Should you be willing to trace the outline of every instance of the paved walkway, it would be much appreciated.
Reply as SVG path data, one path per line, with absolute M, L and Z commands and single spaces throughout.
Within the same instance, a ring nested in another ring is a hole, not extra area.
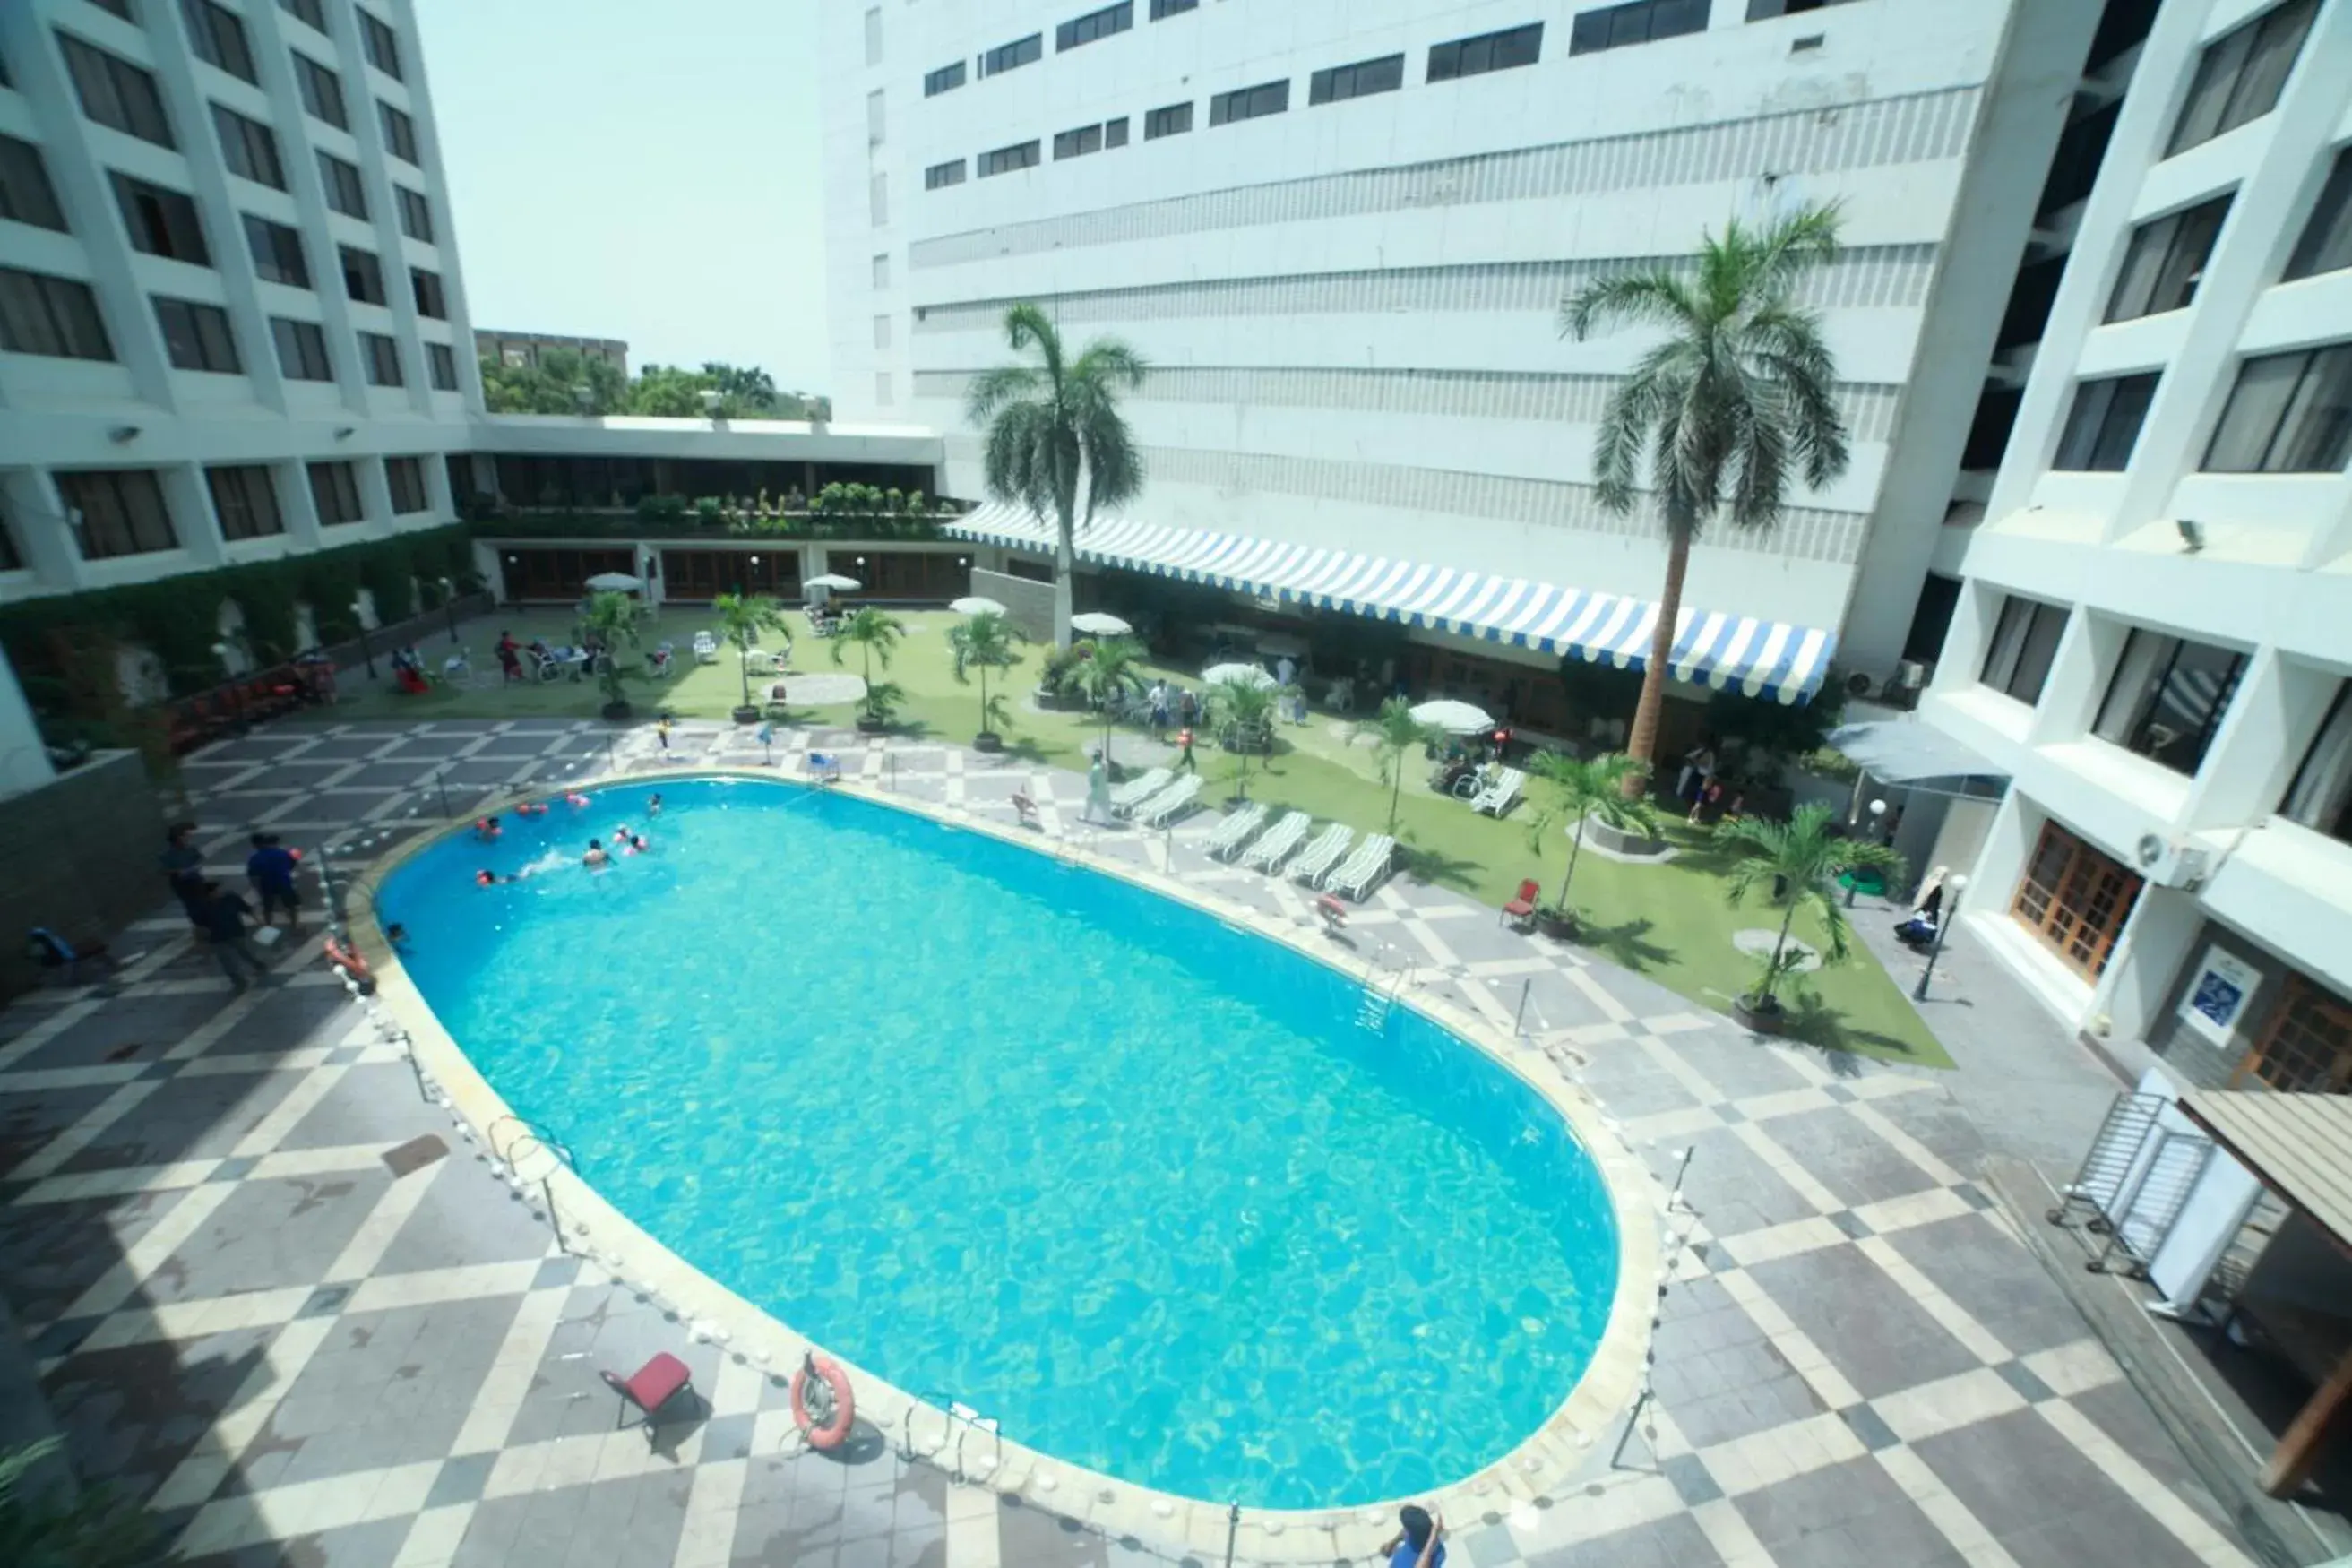
M 1222 1562 L 1222 1542 L 1105 1541 L 1057 1515 L 1051 1493 L 1003 1498 L 903 1453 L 903 1433 L 872 1434 L 845 1462 L 797 1453 L 783 1387 L 559 1247 L 529 1193 L 509 1187 L 302 945 L 269 985 L 238 998 L 162 911 L 122 944 L 146 952 L 114 985 L 27 999 L 0 1013 L 0 1279 L 81 1471 L 147 1501 L 192 1563 L 427 1568 L 448 1564 L 993 1568 Z M 1516 1016 L 1669 1180 L 1688 1149 L 1687 1212 L 1664 1215 L 1677 1259 L 1655 1337 L 1654 1396 L 1618 1464 L 1597 1447 L 1583 1488 L 1454 1521 L 1457 1568 L 2058 1568 L 2243 1564 L 2208 1497 L 1975 1178 L 1984 1145 L 1937 1076 L 1770 1045 L 1573 947 L 1531 942 L 1451 892 L 1392 881 L 1351 922 L 1381 959 L 1509 1026 Z M 478 792 L 606 764 L 604 731 L 547 721 L 279 730 L 222 744 L 190 763 L 207 857 L 227 876 L 257 823 L 312 845 L 364 823 L 467 809 Z M 977 813 L 1006 813 L 1016 790 L 1043 802 L 1048 834 L 1074 831 L 1083 780 L 931 744 L 868 751 L 830 731 L 814 736 L 869 781 Z M 1205 858 L 1206 815 L 1171 834 L 1102 833 L 1099 848 L 1163 864 L 1209 894 L 1310 919 L 1298 890 Z M 708 1408 L 656 1436 L 613 1431 L 616 1405 L 595 1376 L 664 1349 L 687 1359 Z M 683 725 L 676 757 L 760 761 L 749 733 Z M 652 758 L 642 731 L 613 753 L 623 766 Z

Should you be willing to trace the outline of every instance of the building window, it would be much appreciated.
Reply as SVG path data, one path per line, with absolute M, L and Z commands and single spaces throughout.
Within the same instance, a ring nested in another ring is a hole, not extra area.
M 414 123 L 407 114 L 391 104 L 378 100 L 380 122 L 388 151 L 391 154 L 413 165 L 421 166 Z
M 391 457 L 384 459 L 385 474 L 394 515 L 404 515 L 430 510 L 430 501 L 426 491 L 421 459 L 415 457 Z
M 131 247 L 143 253 L 208 268 L 212 263 L 195 203 L 186 195 L 137 180 L 118 172 L 110 172 L 110 180 Z
M 1146 116 L 1145 137 L 1146 141 L 1188 132 L 1192 129 L 1193 105 L 1188 101 L 1151 110 Z
M 1001 174 L 1034 167 L 1041 162 L 1041 142 L 1034 140 L 982 153 L 978 161 L 978 175 L 983 178 Z
M 869 183 L 869 217 L 871 226 L 877 227 L 887 226 L 888 219 L 887 184 L 887 174 L 877 170 L 871 175 Z
M 359 24 L 364 52 L 368 59 L 375 68 L 395 79 L 404 79 L 396 37 L 391 26 L 362 7 L 354 7 L 354 14 Z
M 322 0 L 278 0 L 279 8 L 322 34 L 326 31 Z
M 925 172 L 925 189 L 931 190 L 961 184 L 967 178 L 967 162 L 961 157 L 928 167 Z
M 2226 710 L 2245 666 L 2245 657 L 2233 651 L 2138 627 L 2128 636 L 2091 733 L 2188 776 L 2195 775 Z
M 1850 0 L 1748 0 L 1745 19 L 1749 22 L 1757 22 L 1818 10 L 1832 5 L 1847 4 Z
M 154 79 L 146 70 L 71 37 L 59 33 L 58 41 L 84 114 L 93 121 L 168 148 L 176 146 Z
M 2100 975 L 2127 921 L 2142 886 L 2141 878 L 2056 824 L 2048 823 L 2016 889 L 2011 912 L 2074 971 L 2094 981 Z
M 1058 25 L 1056 36 L 1056 52 L 1071 49 L 1130 29 L 1133 25 L 1133 6 L 1130 0 L 1121 2 Z
M 454 392 L 459 389 L 455 355 L 450 345 L 437 342 L 427 342 L 425 346 L 430 384 L 435 390 Z
M 223 539 L 231 542 L 282 534 L 286 529 L 276 497 L 269 468 L 260 465 L 212 467 L 205 470 Z
M 2352 342 L 2244 360 L 2202 464 L 2204 471 L 2247 473 L 2318 473 L 2341 471 L 2352 457 Z
M 2151 373 L 2079 382 L 2052 468 L 2066 471 L 2121 471 L 2126 467 L 2160 375 Z
M 2014 595 L 2005 596 L 1980 674 L 1982 683 L 2028 705 L 2038 703 L 2069 616 L 2065 608 Z
M 2352 1007 L 2299 973 L 2290 971 L 2284 975 L 2282 995 L 2262 1038 L 2230 1082 L 2237 1089 L 2250 1074 L 2277 1091 L 2338 1094 L 2352 1092 Z
M 886 313 L 874 315 L 871 320 L 873 339 L 873 346 L 877 349 L 888 349 L 892 342 L 891 316 Z
M 2226 195 L 2139 226 L 2132 236 L 2104 320 L 2114 322 L 2184 309 L 2191 303 L 2219 232 L 2230 208 L 2231 197 Z
M 1043 54 L 1042 36 L 1040 32 L 986 51 L 981 58 L 981 75 L 983 79 L 1039 61 Z
M 268 126 L 247 118 L 215 103 L 210 106 L 225 161 L 231 172 L 253 182 L 281 190 L 288 188 L 273 132 Z
M 357 166 L 321 150 L 318 155 L 326 204 L 331 210 L 365 221 L 367 214 L 362 174 Z
M 245 25 L 233 11 L 225 10 L 209 0 L 180 0 L 180 14 L 188 23 L 188 42 L 195 47 L 197 58 L 250 82 L 262 79 L 253 73 L 253 51 L 245 46 Z
M 411 279 L 416 310 L 422 316 L 437 320 L 445 320 L 448 317 L 441 276 L 431 270 L 411 268 Z
M 871 261 L 871 286 L 876 289 L 887 289 L 890 284 L 889 256 L 886 253 L 874 255 Z
M 887 406 L 894 404 L 894 392 L 891 374 L 886 371 L 876 372 L 876 400 L 877 405 Z
M 886 94 L 883 89 L 877 89 L 868 92 L 866 99 L 867 134 L 869 145 L 881 145 L 886 140 Z
M 296 230 L 246 213 L 243 221 L 257 275 L 264 280 L 308 289 L 311 284 L 300 237 Z
M 2352 844 L 2352 680 L 2340 683 L 2335 699 L 2279 807 L 2280 816 L 2341 841 Z
M 307 464 L 308 478 L 320 523 L 329 526 L 360 521 L 363 516 L 354 465 L 347 461 L 324 461 Z
M 0 348 L 11 353 L 103 361 L 115 359 L 93 292 L 85 282 L 9 268 L 0 268 Z
M 1383 58 L 1315 72 L 1310 79 L 1310 106 L 1318 105 L 1400 89 L 1404 56 L 1397 54 Z
M 226 312 L 218 306 L 159 296 L 152 301 L 167 349 L 170 363 L 177 369 L 220 374 L 240 374 L 242 369 Z
M 961 88 L 967 83 L 967 68 L 965 62 L 959 60 L 951 64 L 927 73 L 923 79 L 924 95 L 928 98 Z
M 1054 154 L 1057 160 L 1126 146 L 1128 142 L 1128 122 L 1125 117 L 1096 125 L 1087 126 L 1059 133 L 1055 137 Z
M 2205 47 L 2165 154 L 2169 157 L 2268 114 L 2274 107 L 2317 10 L 2317 0 L 2288 0 L 2283 5 L 2246 23 Z
M 1578 12 L 1572 20 L 1570 56 L 1641 44 L 1706 30 L 1708 19 L 1708 0 L 1633 0 L 1626 4 Z
M 281 317 L 271 320 L 271 328 L 282 376 L 289 380 L 328 382 L 333 379 L 323 331 L 316 322 Z
M 378 258 L 372 253 L 346 246 L 338 247 L 346 296 L 356 301 L 382 306 L 389 304 Z
M 1216 95 L 1212 100 L 1211 127 L 1286 112 L 1288 99 L 1288 79 L 1279 80 Z
M 1150 0 L 1150 17 L 1154 22 L 1197 9 L 1200 0 Z
M 300 97 L 307 112 L 313 117 L 340 129 L 348 129 L 348 112 L 339 76 L 335 71 L 299 51 L 292 51 L 295 74 Z
M 864 16 L 866 62 L 869 67 L 880 64 L 884 56 L 882 15 L 878 6 L 867 8 Z
M 381 387 L 398 387 L 405 384 L 395 341 L 388 335 L 364 331 L 358 333 L 367 381 L 370 384 Z
M 2352 146 L 2338 152 L 2329 175 L 2285 270 L 2284 279 L 2295 279 L 2352 267 Z
M 429 201 L 422 194 L 403 186 L 394 185 L 401 229 L 408 237 L 425 243 L 435 243 L 436 235 Z
M 61 500 L 72 519 L 78 548 L 84 560 L 97 560 L 174 550 L 179 547 L 156 474 L 151 469 L 66 472 L 55 475 Z
M 1425 80 L 1434 82 L 1536 64 L 1539 58 L 1543 25 L 1538 23 L 1433 46 L 1429 53 Z
M 0 134 L 0 218 L 63 232 L 69 231 L 37 148 L 34 144 Z

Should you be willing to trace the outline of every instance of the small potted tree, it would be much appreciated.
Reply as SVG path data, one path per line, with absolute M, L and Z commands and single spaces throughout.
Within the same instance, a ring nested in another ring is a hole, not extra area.
M 1003 742 L 999 725 L 1010 710 L 1000 693 L 992 698 L 988 689 L 989 671 L 1010 668 L 1021 661 L 1015 645 L 1026 639 L 1002 612 L 990 610 L 972 615 L 949 630 L 949 640 L 957 681 L 968 682 L 970 671 L 977 670 L 981 706 L 981 728 L 975 738 L 974 748 L 983 753 L 1001 751 Z
M 1389 784 L 1392 794 L 1387 832 L 1391 838 L 1396 835 L 1402 784 L 1411 752 L 1429 746 L 1439 731 L 1413 717 L 1411 701 L 1402 697 L 1391 697 L 1384 701 L 1373 721 L 1366 727 L 1374 738 L 1381 782 Z
M 1144 646 L 1130 637 L 1114 637 L 1097 639 L 1077 650 L 1084 656 L 1067 669 L 1065 685 L 1076 689 L 1100 714 L 1103 729 L 1102 759 L 1112 778 L 1118 776 L 1111 753 L 1111 735 L 1118 706 L 1125 695 L 1143 689 Z
M 1276 688 L 1247 677 L 1234 675 L 1217 682 L 1208 692 L 1208 710 L 1226 744 L 1238 755 L 1236 800 L 1244 801 L 1251 752 L 1263 749 L 1270 755 L 1273 715 L 1276 700 Z
M 1529 847 L 1541 858 L 1544 837 L 1553 826 L 1563 825 L 1571 845 L 1566 869 L 1552 905 L 1537 915 L 1538 926 L 1544 935 L 1558 940 L 1574 938 L 1578 921 L 1567 902 L 1588 823 L 1595 821 L 1620 833 L 1640 832 L 1654 837 L 1657 826 L 1655 812 L 1646 797 L 1626 795 L 1627 781 L 1641 776 L 1643 765 L 1624 753 L 1604 753 L 1580 760 L 1555 751 L 1544 751 L 1531 759 L 1528 771 L 1544 789 L 1550 801 L 1530 825 Z
M 632 711 L 625 694 L 623 649 L 638 646 L 641 606 L 628 593 L 599 592 L 593 595 L 584 623 L 585 631 L 593 637 L 597 646 L 596 672 L 605 700 L 601 713 L 606 720 L 625 720 Z
M 730 593 L 718 595 L 712 602 L 713 612 L 719 618 L 722 638 L 738 651 L 741 683 L 740 700 L 731 716 L 739 725 L 754 723 L 761 718 L 761 710 L 750 697 L 748 655 L 758 644 L 761 631 L 783 632 L 787 624 L 776 600 L 765 595 L 743 595 Z
M 877 607 L 866 605 L 846 616 L 830 644 L 835 664 L 843 664 L 847 647 L 858 647 L 867 692 L 856 726 L 861 732 L 878 733 L 888 728 L 890 713 L 903 698 L 903 689 L 888 686 L 889 699 L 882 700 L 873 678 L 877 658 L 887 672 L 896 646 L 907 629 L 902 622 Z
M 1799 806 L 1786 823 L 1743 817 L 1717 825 L 1715 838 L 1739 858 L 1727 891 L 1735 905 L 1760 884 L 1769 886 L 1770 900 L 1784 910 L 1772 949 L 1761 963 L 1756 986 L 1732 1000 L 1735 1020 L 1759 1034 L 1779 1034 L 1786 1016 L 1778 992 L 1803 955 L 1790 949 L 1790 930 L 1799 908 L 1811 908 L 1823 930 L 1823 963 L 1842 962 L 1849 952 L 1849 926 L 1844 921 L 1837 879 L 1853 870 L 1876 869 L 1891 880 L 1901 879 L 1904 861 L 1891 847 L 1843 835 L 1829 805 L 1814 803 Z

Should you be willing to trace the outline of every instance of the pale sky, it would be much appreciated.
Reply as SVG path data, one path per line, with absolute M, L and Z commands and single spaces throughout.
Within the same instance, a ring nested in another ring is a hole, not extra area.
M 822 180 L 813 56 L 818 0 L 415 0 L 474 325 L 626 340 L 633 371 L 650 362 L 694 365 L 711 359 L 765 367 L 782 389 L 832 392 L 824 312 Z

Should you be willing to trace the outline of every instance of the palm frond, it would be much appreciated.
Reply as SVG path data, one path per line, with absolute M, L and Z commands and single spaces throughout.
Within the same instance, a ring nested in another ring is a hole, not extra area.
M 1058 330 L 1041 307 L 1026 300 L 1008 308 L 1003 321 L 1008 345 L 1017 353 L 1034 346 L 1038 349 L 1045 378 L 1057 395 L 1064 378 L 1065 355 Z
M 1843 205 L 1840 202 L 1808 205 L 1749 233 L 1742 259 L 1746 291 L 1750 297 L 1778 298 L 1789 294 L 1806 272 L 1834 257 L 1838 247 Z
M 1651 325 L 1686 330 L 1702 313 L 1686 279 L 1671 268 L 1656 268 L 1598 279 L 1561 302 L 1559 318 L 1559 334 L 1583 342 L 1598 329 L 1618 325 Z
M 1017 363 L 993 366 L 976 374 L 966 388 L 966 420 L 976 427 L 985 427 L 1000 410 L 1013 405 L 1034 400 L 1045 395 L 1051 389 L 1045 377 L 1032 366 Z
M 1066 372 L 1066 382 L 1072 386 L 1092 386 L 1111 394 L 1140 388 L 1150 366 L 1141 353 L 1123 340 L 1112 336 L 1090 340 Z

